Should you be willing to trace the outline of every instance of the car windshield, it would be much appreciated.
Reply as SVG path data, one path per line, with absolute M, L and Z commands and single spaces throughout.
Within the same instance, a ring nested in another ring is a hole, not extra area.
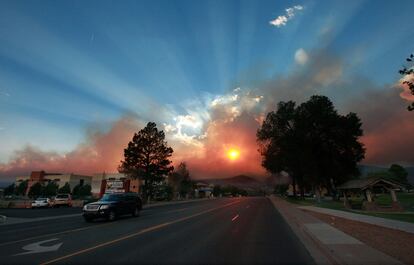
M 121 200 L 121 195 L 117 194 L 104 194 L 102 198 L 101 197 L 100 201 L 117 201 Z
M 56 198 L 68 198 L 68 195 L 57 195 Z
M 47 200 L 47 198 L 37 198 L 36 200 L 40 201 Z

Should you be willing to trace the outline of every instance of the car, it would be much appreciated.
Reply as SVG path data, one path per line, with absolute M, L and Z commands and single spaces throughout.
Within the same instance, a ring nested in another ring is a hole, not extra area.
M 31 205 L 33 209 L 34 208 L 46 208 L 51 206 L 51 200 L 49 198 L 41 197 L 42 198 L 38 198 L 33 201 Z
M 89 222 L 97 218 L 104 218 L 109 221 L 114 221 L 118 217 L 122 215 L 129 214 L 133 216 L 138 216 L 142 208 L 142 200 L 137 193 L 105 193 L 101 199 L 96 202 L 91 203 L 87 204 L 83 207 L 83 217 L 85 221 Z
M 72 198 L 70 194 L 57 194 L 54 199 L 53 202 L 53 207 L 67 206 L 70 207 L 72 206 Z

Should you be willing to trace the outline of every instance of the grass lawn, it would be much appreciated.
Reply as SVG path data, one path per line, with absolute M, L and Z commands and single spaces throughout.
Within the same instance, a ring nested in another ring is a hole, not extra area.
M 332 209 L 345 211 L 372 216 L 401 221 L 407 222 L 414 223 L 414 194 L 404 193 L 397 193 L 397 197 L 401 204 L 408 212 L 400 213 L 369 212 L 362 211 L 356 210 L 350 210 L 345 208 L 342 201 L 326 201 L 322 200 L 321 203 L 317 203 L 313 198 L 306 198 L 305 200 L 299 199 L 295 199 L 290 197 L 285 199 L 289 202 L 300 205 L 307 206 L 313 206 Z M 391 205 L 391 196 L 388 194 L 379 194 L 375 199 L 378 204 L 383 205 Z M 358 204 L 359 199 L 355 198 L 352 200 Z

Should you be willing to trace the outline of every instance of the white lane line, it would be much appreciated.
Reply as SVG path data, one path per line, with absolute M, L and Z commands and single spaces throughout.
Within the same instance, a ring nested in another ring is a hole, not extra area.
M 238 214 L 232 218 L 232 221 L 235 221 L 239 216 L 239 214 Z

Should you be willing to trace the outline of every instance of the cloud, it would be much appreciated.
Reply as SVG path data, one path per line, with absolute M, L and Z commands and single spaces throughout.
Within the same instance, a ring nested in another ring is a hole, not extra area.
M 292 7 L 285 9 L 286 13 L 283 15 L 278 16 L 276 19 L 270 21 L 269 23 L 274 26 L 279 27 L 286 26 L 287 22 L 294 18 L 295 15 L 297 11 L 300 11 L 304 9 L 304 7 L 300 5 L 296 5 Z
M 295 52 L 295 57 L 294 55 L 295 61 L 295 62 L 301 65 L 303 65 L 307 63 L 308 59 L 308 55 L 304 49 L 301 48 L 299 49 Z
M 356 112 L 363 122 L 364 135 L 361 140 L 367 147 L 366 159 L 362 163 L 382 165 L 398 162 L 405 164 L 414 164 L 414 141 L 410 135 L 414 135 L 414 126 L 412 113 L 406 110 L 406 103 L 399 96 L 400 91 L 393 86 L 379 86 L 367 79 L 357 75 L 344 75 L 348 66 L 340 56 L 327 50 L 312 50 L 307 53 L 307 62 L 303 65 L 295 65 L 288 75 L 274 77 L 257 82 L 254 87 L 238 87 L 220 95 L 207 94 L 202 97 L 193 99 L 180 107 L 180 111 L 167 108 L 160 113 L 155 113 L 151 119 L 158 123 L 158 128 L 165 130 L 168 143 L 173 147 L 174 153 L 172 158 L 175 165 L 182 161 L 186 161 L 192 176 L 196 179 L 233 176 L 239 174 L 245 174 L 260 178 L 268 175 L 261 166 L 261 160 L 256 141 L 256 132 L 268 111 L 274 110 L 278 101 L 294 100 L 299 104 L 315 94 L 321 94 L 330 97 L 341 113 Z M 139 131 L 147 123 L 135 115 L 126 115 L 105 128 L 95 126 L 88 129 L 84 141 L 72 151 L 64 154 L 51 151 L 45 151 L 30 145 L 16 151 L 8 163 L 0 164 L 0 177 L 11 177 L 21 174 L 27 175 L 33 170 L 40 170 L 64 172 L 90 173 L 116 171 L 123 154 L 123 150 L 135 132 Z M 240 149 L 240 159 L 231 162 L 226 156 L 226 152 L 231 148 Z
M 414 101 L 414 96 L 409 88 L 410 87 L 406 84 L 403 84 L 404 81 L 413 82 L 414 82 L 414 74 L 408 74 L 410 75 L 405 75 L 404 77 L 400 79 L 399 84 L 396 86 L 403 90 L 400 92 L 400 97 L 408 101 Z
M 62 154 L 52 151 L 45 151 L 37 147 L 31 145 L 27 145 L 20 150 L 16 150 L 13 156 L 8 163 L 0 164 L 0 177 L 9 178 L 19 175 L 28 175 L 31 171 L 42 170 L 57 172 L 71 172 L 88 174 L 106 171 L 113 172 L 116 170 L 123 155 L 123 151 L 134 132 L 141 128 L 143 124 L 135 115 L 127 115 L 111 124 L 109 130 L 103 130 L 99 127 L 91 127 L 87 130 L 84 142 L 68 153 Z

